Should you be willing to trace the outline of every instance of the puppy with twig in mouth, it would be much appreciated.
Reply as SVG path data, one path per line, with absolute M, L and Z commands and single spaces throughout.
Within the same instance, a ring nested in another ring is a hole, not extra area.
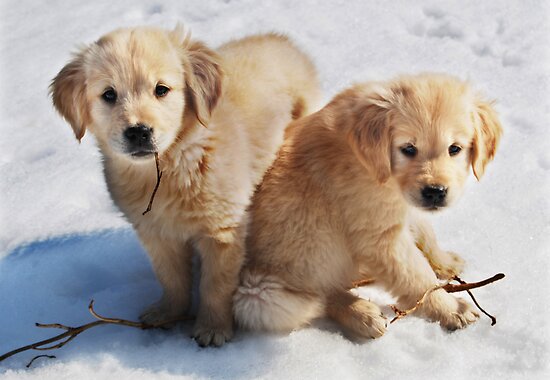
M 307 114 L 318 100 L 319 90 L 315 69 L 310 60 L 285 37 L 274 34 L 257 35 L 227 43 L 215 51 L 194 40 L 179 27 L 172 31 L 143 27 L 116 30 L 83 49 L 59 73 L 52 82 L 51 89 L 54 105 L 70 124 L 79 141 L 88 129 L 96 138 L 103 157 L 105 178 L 112 198 L 134 227 L 149 255 L 164 292 L 162 298 L 142 313 L 141 320 L 152 325 L 187 314 L 190 303 L 192 251 L 198 250 L 201 260 L 200 301 L 193 335 L 200 345 L 221 345 L 232 337 L 232 297 L 238 283 L 238 274 L 243 260 L 248 206 L 254 189 L 273 160 L 283 140 L 286 125 L 294 118 Z M 144 212 L 154 190 L 154 199 L 149 212 Z M 156 154 L 162 175 L 155 167 Z
M 483 175 L 487 163 L 493 159 L 501 134 L 501 127 L 494 109 L 465 83 L 447 75 L 424 74 L 415 76 L 405 76 L 389 82 L 359 84 L 339 94 L 324 109 L 291 124 L 290 134 L 255 195 L 251 206 L 246 262 L 235 298 L 234 311 L 239 325 L 252 329 L 287 331 L 307 324 L 317 317 L 327 316 L 337 322 L 353 337 L 376 338 L 386 331 L 386 320 L 375 303 L 358 297 L 347 290 L 353 281 L 372 278 L 396 297 L 400 308 L 409 309 L 427 294 L 417 312 L 451 330 L 466 327 L 479 317 L 471 304 L 439 288 L 429 294 L 425 293 L 438 285 L 437 277 L 450 279 L 461 272 L 463 264 L 461 257 L 439 248 L 432 229 L 422 213 L 445 209 L 458 199 L 471 167 L 478 180 Z

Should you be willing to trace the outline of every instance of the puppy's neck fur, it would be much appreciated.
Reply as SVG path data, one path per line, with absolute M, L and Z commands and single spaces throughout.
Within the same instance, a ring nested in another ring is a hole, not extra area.
M 197 197 L 200 192 L 209 167 L 209 158 L 213 150 L 211 141 L 213 133 L 201 124 L 184 125 L 183 131 L 168 150 L 159 156 L 159 168 L 163 173 L 157 197 L 162 197 L 164 193 L 178 192 L 180 199 L 190 201 Z M 113 152 L 100 144 L 100 148 L 104 157 L 104 170 L 107 183 L 116 203 L 121 203 L 129 196 L 134 199 L 141 198 L 145 199 L 149 197 L 157 179 L 156 168 L 154 158 L 143 162 L 134 162 Z
M 401 193 L 398 183 L 391 177 L 384 183 L 380 183 L 359 161 L 350 147 L 341 126 L 330 113 L 319 112 L 298 121 L 291 128 L 292 134 L 287 143 L 287 150 L 291 157 L 289 165 L 300 166 L 304 167 L 310 175 L 311 181 L 315 182 L 317 187 L 323 189 L 328 202 L 339 206 L 333 208 L 340 210 L 345 218 L 360 219 L 362 214 L 373 214 L 384 215 L 380 220 L 385 221 L 379 225 L 368 220 L 364 225 L 382 231 L 393 226 L 403 220 L 408 212 L 409 207 Z M 385 191 L 376 191 L 369 189 L 384 187 Z M 373 194 L 381 195 L 375 201 L 371 200 Z M 298 177 L 297 182 L 304 182 L 303 177 Z M 356 178 L 356 181 L 348 181 L 347 177 Z M 357 201 L 364 197 L 369 197 L 363 202 Z M 340 207 L 344 203 L 348 207 Z M 333 178 L 327 182 L 326 178 Z M 368 210 L 363 209 L 368 206 Z
M 182 130 L 172 145 L 160 158 L 161 164 L 161 168 L 171 180 L 175 182 L 176 186 L 188 192 L 192 190 L 196 192 L 201 188 L 201 183 L 204 179 L 209 167 L 209 158 L 213 151 L 213 131 L 202 125 L 197 122 L 192 123 L 184 123 Z

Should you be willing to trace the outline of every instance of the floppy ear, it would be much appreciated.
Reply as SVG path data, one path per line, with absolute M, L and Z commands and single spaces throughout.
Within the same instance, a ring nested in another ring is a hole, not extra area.
M 480 180 L 484 173 L 486 165 L 493 159 L 502 134 L 502 128 L 497 115 L 491 104 L 483 101 L 478 101 L 476 105 L 476 115 L 474 116 L 475 124 L 475 130 L 471 160 L 472 169 L 476 178 Z
M 352 113 L 353 122 L 348 133 L 348 140 L 352 149 L 359 160 L 376 178 L 380 184 L 387 181 L 391 174 L 391 139 L 388 113 L 389 103 L 381 94 L 375 92 L 370 94 L 359 97 Z
M 50 85 L 50 90 L 55 108 L 70 124 L 77 139 L 80 141 L 85 134 L 86 126 L 90 123 L 91 119 L 86 96 L 86 85 L 85 74 L 83 65 L 84 61 L 84 52 L 81 52 L 59 72 Z
M 195 113 L 197 119 L 201 124 L 205 125 L 218 101 L 222 91 L 222 86 L 223 74 L 220 63 L 220 59 L 218 55 L 201 42 L 195 41 L 191 41 L 186 37 L 184 52 L 184 61 L 186 89 L 186 102 L 191 110 Z

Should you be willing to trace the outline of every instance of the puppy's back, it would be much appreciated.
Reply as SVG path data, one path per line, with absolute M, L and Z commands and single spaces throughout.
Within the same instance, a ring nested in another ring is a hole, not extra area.
M 247 37 L 224 44 L 218 50 L 223 58 L 227 79 L 225 84 L 228 95 L 233 102 L 243 105 L 250 109 L 263 109 L 266 105 L 255 107 L 257 103 L 266 99 L 277 101 L 279 97 L 274 98 L 273 95 L 286 93 L 293 102 L 292 115 L 293 119 L 309 114 L 319 106 L 320 100 L 320 90 L 315 67 L 307 55 L 300 50 L 284 35 L 270 33 Z
M 253 176 L 253 183 L 257 184 L 273 160 L 283 141 L 286 127 L 294 119 L 307 115 L 316 109 L 320 102 L 320 87 L 315 67 L 307 55 L 300 50 L 285 36 L 271 33 L 252 36 L 230 42 L 221 46 L 218 50 L 222 60 L 224 78 L 222 102 L 214 112 L 214 119 L 219 120 L 218 115 L 227 115 L 235 110 L 239 111 L 240 124 L 237 128 L 246 134 L 247 145 L 250 149 L 251 172 Z M 223 131 L 228 141 L 234 140 L 235 132 Z

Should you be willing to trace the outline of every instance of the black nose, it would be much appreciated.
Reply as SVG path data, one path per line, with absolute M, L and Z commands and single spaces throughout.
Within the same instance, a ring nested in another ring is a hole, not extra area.
M 129 127 L 124 131 L 124 135 L 127 140 L 132 144 L 136 146 L 141 146 L 141 144 L 146 144 L 151 141 L 152 133 L 152 129 L 142 124 L 137 124 L 139 125 Z
M 152 128 L 142 124 L 138 124 L 133 126 L 128 127 L 123 133 L 124 136 L 127 142 L 127 149 L 129 153 L 135 156 L 149 155 L 154 152 L 153 139 L 153 132 Z
M 424 201 L 427 206 L 439 206 L 444 204 L 445 196 L 446 198 L 447 188 L 440 185 L 431 185 L 423 188 L 421 192 Z

